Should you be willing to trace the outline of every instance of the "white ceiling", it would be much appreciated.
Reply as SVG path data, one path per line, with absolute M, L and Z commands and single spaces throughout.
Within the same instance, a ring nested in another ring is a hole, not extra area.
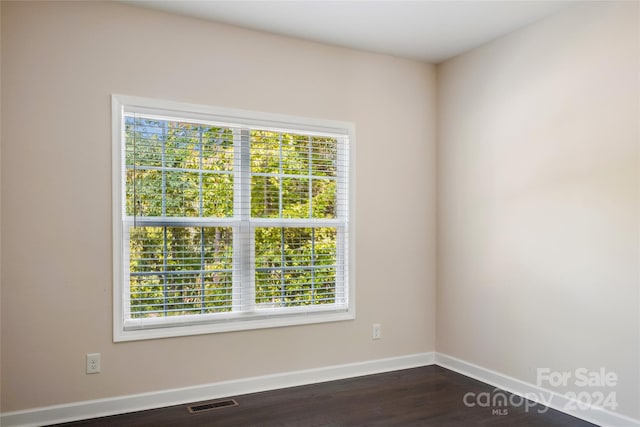
M 550 15 L 569 5 L 573 1 L 522 1 L 512 0 L 496 1 L 470 0 L 412 1 L 404 0 L 370 1 L 301 0 L 275 1 L 131 0 L 126 0 L 128 4 L 216 21 L 253 29 L 330 44 L 437 63 Z

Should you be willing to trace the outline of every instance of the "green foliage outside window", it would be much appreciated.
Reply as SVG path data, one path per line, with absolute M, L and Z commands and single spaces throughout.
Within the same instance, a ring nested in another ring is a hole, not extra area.
M 235 156 L 237 136 L 233 129 L 193 123 L 125 116 L 126 215 L 135 221 L 129 229 L 129 298 L 132 317 L 150 317 L 233 311 L 234 299 L 233 227 L 135 223 L 144 219 L 165 219 L 234 218 L 234 189 L 238 160 Z M 335 138 L 284 133 L 265 130 L 252 130 L 250 136 L 251 218 L 309 219 L 335 219 L 337 215 L 337 142 Z M 306 227 L 255 227 L 255 305 L 256 309 L 334 303 L 336 297 L 337 227 Z

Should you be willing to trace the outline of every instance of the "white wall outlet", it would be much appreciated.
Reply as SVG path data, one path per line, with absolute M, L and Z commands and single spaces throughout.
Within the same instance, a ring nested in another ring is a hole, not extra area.
M 377 323 L 372 325 L 372 339 L 376 340 L 381 339 L 381 324 L 380 324 Z
M 100 353 L 91 353 L 86 355 L 86 373 L 89 374 L 100 373 L 101 367 Z

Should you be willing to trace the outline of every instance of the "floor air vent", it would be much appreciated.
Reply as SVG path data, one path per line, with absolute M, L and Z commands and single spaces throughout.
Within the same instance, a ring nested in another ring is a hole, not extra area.
M 198 404 L 189 405 L 187 408 L 190 413 L 194 414 L 212 410 L 220 409 L 229 407 L 238 406 L 238 403 L 233 399 L 223 399 L 219 400 L 197 403 Z

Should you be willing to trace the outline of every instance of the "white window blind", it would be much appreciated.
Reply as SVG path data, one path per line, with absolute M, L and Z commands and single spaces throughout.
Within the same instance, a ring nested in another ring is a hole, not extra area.
M 114 96 L 114 154 L 119 181 L 114 181 L 118 217 L 113 223 L 119 248 L 114 254 L 119 265 L 115 296 L 117 308 L 114 336 L 116 340 L 148 338 L 348 319 L 353 317 L 352 284 L 349 280 L 349 147 L 352 131 L 349 126 L 324 125 L 302 120 L 266 117 L 258 113 L 219 111 L 206 107 Z

